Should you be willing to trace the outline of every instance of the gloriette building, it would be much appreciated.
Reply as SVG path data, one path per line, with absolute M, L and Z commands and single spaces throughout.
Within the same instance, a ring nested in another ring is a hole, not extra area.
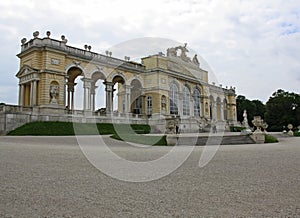
M 97 122 L 111 122 L 112 118 L 120 122 L 143 123 L 148 123 L 155 126 L 160 131 L 168 130 L 168 122 L 173 119 L 181 125 L 182 132 L 196 132 L 213 122 L 231 125 L 236 122 L 236 104 L 234 87 L 226 88 L 208 82 L 208 72 L 202 69 L 197 56 L 190 57 L 186 44 L 171 48 L 166 48 L 166 55 L 161 53 L 142 58 L 140 63 L 114 58 L 109 51 L 104 55 L 92 52 L 90 46 L 86 46 L 82 49 L 74 47 L 68 45 L 67 40 L 63 35 L 59 41 L 50 37 L 50 32 L 47 32 L 45 37 L 39 37 L 39 33 L 35 32 L 32 39 L 28 41 L 24 38 L 21 47 L 21 52 L 17 55 L 20 59 L 20 69 L 16 76 L 19 80 L 19 106 L 5 106 L 11 113 L 15 113 L 11 122 L 21 123 L 39 120 L 49 120 L 74 121 L 74 115 L 79 122 L 89 122 L 93 119 Z M 105 91 L 100 95 L 105 96 L 106 102 L 105 108 L 101 110 L 95 106 L 97 88 L 96 84 L 100 79 L 105 86 Z M 74 104 L 78 89 L 83 89 L 83 110 L 77 110 Z M 75 81 L 81 79 L 83 85 L 79 87 Z M 24 115 L 21 122 L 18 113 Z M 31 118 L 24 118 L 26 113 Z M 116 93 L 116 83 L 118 92 Z

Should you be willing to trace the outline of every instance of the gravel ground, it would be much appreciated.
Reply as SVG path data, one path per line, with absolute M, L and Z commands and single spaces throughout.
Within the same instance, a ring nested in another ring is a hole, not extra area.
M 125 182 L 114 179 L 102 173 L 90 164 L 81 151 L 75 137 L 0 137 L 0 217 L 7 217 L 300 217 L 300 138 L 284 138 L 277 144 L 221 146 L 212 160 L 203 168 L 198 167 L 199 158 L 204 147 L 196 147 L 186 162 L 175 171 L 167 176 L 155 181 L 140 183 Z M 105 137 L 105 142 L 111 145 L 113 151 L 130 160 L 149 160 L 157 158 L 168 152 L 170 147 L 139 148 L 128 146 Z

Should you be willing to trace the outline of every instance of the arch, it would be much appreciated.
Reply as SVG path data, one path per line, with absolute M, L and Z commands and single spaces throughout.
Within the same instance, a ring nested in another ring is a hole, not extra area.
M 107 78 L 106 74 L 102 71 L 98 70 L 95 70 L 91 72 L 91 79 L 96 82 L 96 81 L 100 79 L 102 80 L 106 80 Z
M 122 84 L 125 84 L 126 80 L 126 79 L 125 75 L 121 72 L 117 71 L 114 71 L 108 75 L 106 80 L 108 81 L 106 82 L 110 82 L 117 83 L 122 82 Z
M 139 79 L 133 79 L 130 84 L 131 89 L 130 93 L 131 107 L 131 112 L 135 114 L 142 114 L 143 108 L 143 104 L 142 89 L 142 85 Z
M 74 99 L 75 86 L 78 84 L 74 81 L 80 76 L 84 76 L 84 69 L 79 65 L 71 64 L 73 65 L 69 65 L 66 69 L 67 81 L 67 96 L 66 94 L 67 100 L 66 98 L 67 106 L 68 108 L 74 110 L 75 108 L 74 109 L 75 97 Z
M 177 87 L 179 92 L 181 89 L 181 85 L 179 81 L 177 79 L 173 78 L 170 82 L 169 84 L 171 84 L 169 86 L 171 87 L 172 84 L 175 84 Z
M 91 88 L 90 92 L 91 96 L 91 105 L 90 107 L 92 111 L 98 110 L 103 110 L 103 109 L 105 106 L 106 99 L 105 88 L 103 84 L 103 83 L 106 79 L 107 78 L 105 72 L 98 70 L 100 69 L 95 69 L 95 70 L 91 72 Z M 96 91 L 97 88 L 97 93 Z
M 137 80 L 139 81 L 142 87 L 144 87 L 144 81 L 138 76 L 134 76 L 130 78 L 126 81 L 126 84 L 130 85 L 132 82 L 132 81 Z
M 175 82 L 172 82 L 170 85 L 169 100 L 170 98 L 169 104 L 170 114 L 176 114 L 177 116 L 178 112 L 178 104 L 179 106 L 178 95 L 179 89 Z
M 183 115 L 185 116 L 189 116 L 190 114 L 190 92 L 189 88 L 185 85 L 183 87 L 183 96 L 182 100 L 183 106 Z

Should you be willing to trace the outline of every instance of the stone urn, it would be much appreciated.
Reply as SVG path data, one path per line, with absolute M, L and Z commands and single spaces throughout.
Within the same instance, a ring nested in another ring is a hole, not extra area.
M 288 126 L 287 126 L 289 130 L 288 133 L 289 136 L 293 136 L 294 134 L 292 130 L 293 129 L 293 125 L 292 124 L 288 124 Z
M 261 129 L 263 126 L 263 121 L 260 116 L 254 116 L 254 118 L 252 122 L 253 124 L 256 128 L 256 129 L 253 134 L 252 137 L 257 144 L 263 144 L 265 141 L 265 133 L 261 131 Z

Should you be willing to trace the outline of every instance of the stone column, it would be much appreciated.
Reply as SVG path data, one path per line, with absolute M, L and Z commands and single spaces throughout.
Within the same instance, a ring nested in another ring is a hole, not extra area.
M 36 106 L 37 104 L 37 80 L 34 80 L 32 84 L 33 84 L 33 89 L 32 87 L 33 91 L 32 94 L 33 94 L 32 98 L 32 102 L 33 106 Z
M 24 106 L 24 84 L 20 84 L 19 87 L 19 106 Z
M 30 104 L 28 105 L 33 106 L 33 81 L 31 81 L 30 84 Z
M 224 120 L 224 108 L 222 103 L 221 102 L 220 109 L 220 118 L 223 122 Z
M 93 81 L 91 84 L 91 91 L 90 89 L 91 94 L 90 99 L 91 97 L 91 110 L 94 111 L 95 111 L 95 91 L 97 87 Z
M 112 102 L 113 96 L 113 87 L 114 83 L 110 82 L 104 82 L 104 85 L 107 87 L 105 88 L 106 94 L 106 113 L 109 114 L 113 112 L 113 106 Z
M 182 92 L 178 92 L 178 103 L 177 101 L 178 105 L 177 104 L 178 111 L 178 115 L 182 116 L 183 114 L 183 96 Z
M 83 81 L 84 95 L 84 110 L 86 110 L 90 111 L 91 109 L 91 84 L 92 80 L 87 78 L 83 78 L 82 81 Z
M 128 85 L 123 84 L 125 85 L 123 85 L 125 93 L 124 97 L 125 105 L 125 109 L 124 113 L 130 113 L 131 98 L 130 100 L 131 90 L 132 86 Z

